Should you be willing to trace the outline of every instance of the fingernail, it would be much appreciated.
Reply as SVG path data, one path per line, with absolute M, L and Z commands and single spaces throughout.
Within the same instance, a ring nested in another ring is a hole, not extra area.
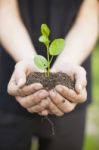
M 60 92 L 64 91 L 63 90 L 62 87 L 58 86 L 56 86 L 56 90 Z

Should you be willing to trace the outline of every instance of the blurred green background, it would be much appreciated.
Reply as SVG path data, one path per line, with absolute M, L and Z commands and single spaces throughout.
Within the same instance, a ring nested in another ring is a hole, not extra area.
M 89 106 L 87 115 L 86 124 L 86 132 L 85 137 L 83 150 L 99 150 L 99 41 L 98 41 L 94 50 L 93 49 L 92 58 L 92 62 L 91 60 L 92 66 L 92 89 L 93 103 Z M 37 150 L 38 144 L 37 139 L 34 138 L 31 150 Z
M 86 132 L 84 146 L 83 150 L 99 150 L 99 40 L 98 43 L 96 45 L 95 49 L 93 50 L 92 57 L 92 63 L 91 61 L 92 65 L 92 90 L 93 102 L 89 107 L 87 117 L 87 119 Z

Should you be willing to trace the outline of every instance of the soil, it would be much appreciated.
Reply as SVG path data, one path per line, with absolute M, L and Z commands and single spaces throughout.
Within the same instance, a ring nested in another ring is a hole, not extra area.
M 61 72 L 55 73 L 50 73 L 50 77 L 49 78 L 45 76 L 45 74 L 44 73 L 36 72 L 34 73 L 32 73 L 27 76 L 27 80 L 26 85 L 32 84 L 33 83 L 37 83 L 35 82 L 40 83 L 41 83 L 46 90 L 49 90 L 54 88 L 55 86 L 60 84 L 65 86 L 71 89 L 75 89 L 74 88 L 75 83 L 71 80 L 67 74 Z

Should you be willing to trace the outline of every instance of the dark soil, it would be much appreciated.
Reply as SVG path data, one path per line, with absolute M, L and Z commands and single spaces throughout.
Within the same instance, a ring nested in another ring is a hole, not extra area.
M 37 83 L 35 82 L 40 83 L 41 83 L 45 89 L 49 90 L 54 88 L 55 86 L 60 84 L 65 86 L 71 89 L 75 89 L 74 88 L 75 83 L 72 81 L 71 80 L 68 76 L 67 74 L 61 72 L 55 73 L 50 73 L 50 77 L 49 78 L 45 76 L 45 74 L 44 73 L 36 72 L 34 73 L 32 73 L 27 76 L 27 80 L 26 85 L 32 84 L 33 83 Z

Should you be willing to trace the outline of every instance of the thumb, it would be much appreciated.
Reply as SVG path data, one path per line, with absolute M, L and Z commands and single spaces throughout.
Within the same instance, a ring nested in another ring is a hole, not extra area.
M 86 74 L 86 73 L 82 68 L 81 71 L 78 72 L 75 76 L 75 80 L 76 80 L 75 84 L 75 88 L 78 93 L 79 93 L 84 89 L 82 88 L 86 88 L 87 83 Z
M 18 70 L 15 69 L 12 75 L 7 87 L 7 91 L 10 95 L 14 96 L 17 95 L 18 89 L 24 86 L 26 82 L 26 76 L 24 71 L 20 69 L 19 70 L 17 69 Z
M 80 93 L 81 92 L 83 88 L 80 82 L 78 80 L 75 84 L 75 89 L 77 93 Z
M 15 77 L 16 83 L 18 87 L 19 88 L 23 87 L 25 85 L 26 81 L 26 75 L 24 71 L 25 70 L 17 70 L 15 73 Z

